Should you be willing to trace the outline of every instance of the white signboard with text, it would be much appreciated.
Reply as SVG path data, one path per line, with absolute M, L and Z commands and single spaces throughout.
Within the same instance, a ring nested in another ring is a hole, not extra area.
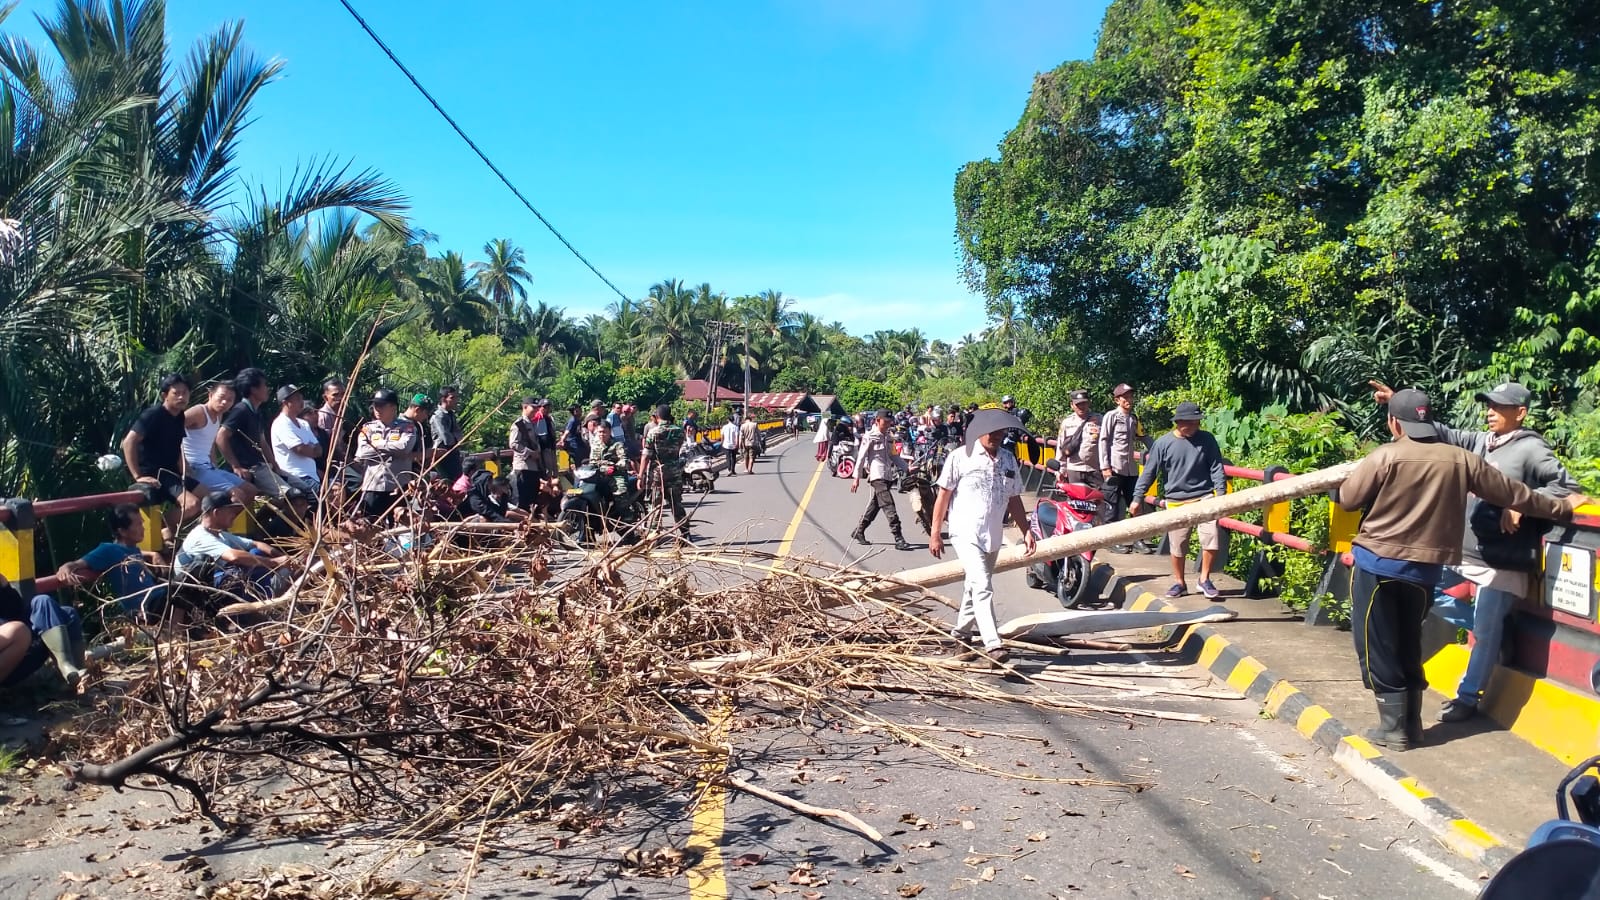
M 1587 619 L 1593 619 L 1594 550 L 1587 547 L 1548 542 L 1545 547 L 1545 602 L 1552 608 Z

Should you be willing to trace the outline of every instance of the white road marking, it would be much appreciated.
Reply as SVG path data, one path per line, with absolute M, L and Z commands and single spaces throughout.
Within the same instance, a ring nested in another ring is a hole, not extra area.
M 1468 894 L 1476 895 L 1482 887 L 1479 883 L 1442 862 L 1436 860 L 1413 845 L 1406 844 L 1399 847 L 1401 853 L 1427 871 L 1449 884 Z
M 1270 762 L 1275 770 L 1284 775 L 1295 776 L 1302 774 L 1300 769 L 1294 765 L 1280 754 L 1271 748 L 1254 733 L 1247 729 L 1234 729 L 1233 732 L 1246 742 L 1251 744 L 1256 755 Z

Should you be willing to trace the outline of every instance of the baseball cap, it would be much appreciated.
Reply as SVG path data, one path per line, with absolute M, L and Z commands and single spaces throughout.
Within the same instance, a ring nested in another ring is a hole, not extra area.
M 1498 385 L 1489 391 L 1476 393 L 1475 398 L 1478 402 L 1497 405 L 1519 407 L 1525 407 L 1530 405 L 1532 398 L 1532 392 L 1522 384 L 1513 382 L 1506 382 Z
M 206 495 L 202 500 L 201 507 L 203 513 L 222 508 L 241 506 L 228 491 L 216 491 Z
M 1198 421 L 1202 419 L 1202 414 L 1201 410 L 1197 404 L 1191 401 L 1183 401 L 1178 404 L 1174 412 L 1173 417 L 1174 421 Z
M 431 407 L 435 405 L 433 400 L 426 393 L 417 393 L 411 397 L 410 405 L 416 407 Z
M 1002 397 L 1001 402 L 1002 404 L 1007 403 L 1014 403 L 1015 401 L 1014 397 L 1010 395 L 1006 395 Z
M 1389 401 L 1388 414 L 1399 421 L 1403 432 L 1409 437 L 1420 440 L 1434 440 L 1438 437 L 1431 411 L 1431 401 L 1427 394 L 1417 389 L 1404 389 L 1394 393 Z
M 1073 403 L 1082 402 L 1086 402 L 1090 400 L 1090 393 L 1086 390 L 1081 389 L 1071 391 L 1070 398 Z
M 1120 397 L 1129 394 L 1134 393 L 1135 389 L 1130 385 L 1126 383 L 1121 383 L 1114 388 L 1112 392 L 1113 397 Z
M 374 404 L 389 404 L 398 405 L 398 394 L 393 389 L 385 388 L 381 388 L 374 392 L 371 402 Z

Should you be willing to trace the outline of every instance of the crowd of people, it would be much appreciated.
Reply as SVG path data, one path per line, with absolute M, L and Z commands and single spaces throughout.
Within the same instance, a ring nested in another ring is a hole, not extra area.
M 324 534 L 339 541 L 369 540 L 436 520 L 555 521 L 575 466 L 605 465 L 644 485 L 649 500 L 687 537 L 690 523 L 683 502 L 683 463 L 688 436 L 668 405 L 656 407 L 643 427 L 631 402 L 571 404 L 561 425 L 549 400 L 528 396 L 498 449 L 469 455 L 457 388 L 444 388 L 437 398 L 379 387 L 362 405 L 350 401 L 342 379 L 324 381 L 316 403 L 295 383 L 273 387 L 262 369 L 249 368 L 205 386 L 202 397 L 183 374 L 168 374 L 158 382 L 156 403 L 138 413 L 121 442 L 121 463 L 149 507 L 162 508 L 159 549 L 147 550 L 146 518 L 140 505 L 120 505 L 107 512 L 107 540 L 55 572 L 62 588 L 103 583 L 121 615 L 142 626 L 195 623 L 232 602 L 264 599 L 284 589 L 294 573 L 292 546 L 320 522 Z M 51 660 L 70 685 L 76 686 L 85 670 L 81 614 L 47 593 L 25 599 L 12 584 L 0 581 L 0 685 L 20 682 Z M 738 462 L 748 474 L 754 469 L 757 423 L 749 417 L 731 421 L 723 433 L 730 472 Z M 235 522 L 247 507 L 254 509 L 256 539 L 237 533 Z M 317 503 L 341 514 L 317 517 Z M 509 471 L 497 471 L 502 457 L 509 456 Z

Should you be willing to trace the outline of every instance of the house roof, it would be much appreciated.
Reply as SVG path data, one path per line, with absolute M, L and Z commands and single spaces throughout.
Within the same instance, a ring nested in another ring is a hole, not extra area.
M 689 401 L 698 401 L 703 402 L 707 399 L 708 385 L 707 381 L 703 379 L 687 379 L 678 382 L 682 390 L 682 399 Z M 716 389 L 715 400 L 722 401 L 743 401 L 743 393 L 724 388 L 719 385 Z
M 811 408 L 815 406 L 807 392 L 764 392 L 751 394 L 748 405 L 753 408 L 790 411 L 799 408 Z
M 846 412 L 836 395 L 826 394 L 813 394 L 812 399 L 820 412 L 835 412 L 841 414 Z

